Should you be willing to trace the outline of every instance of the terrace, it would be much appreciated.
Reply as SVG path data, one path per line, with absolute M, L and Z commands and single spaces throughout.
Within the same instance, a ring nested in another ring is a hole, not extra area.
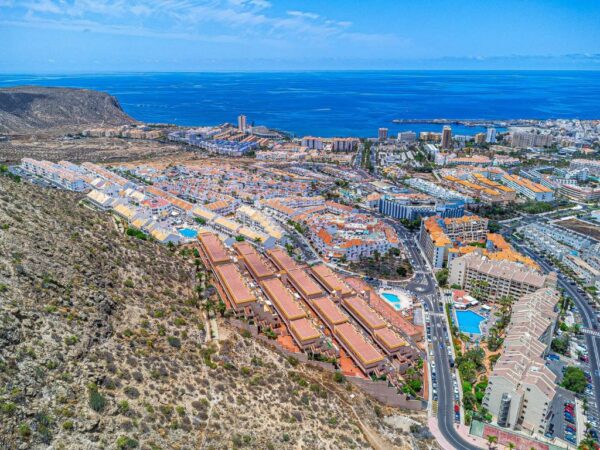
M 346 297 L 352 295 L 353 292 L 351 288 L 344 282 L 328 267 L 323 264 L 311 267 L 312 273 L 319 282 L 330 294 L 339 296 L 340 297 Z

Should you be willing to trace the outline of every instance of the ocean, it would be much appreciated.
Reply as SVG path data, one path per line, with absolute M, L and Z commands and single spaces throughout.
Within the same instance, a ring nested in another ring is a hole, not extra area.
M 600 72 L 594 71 L 333 71 L 329 72 L 165 73 L 102 74 L 94 75 L 20 75 L 0 74 L 0 86 L 33 85 L 74 87 L 101 90 L 114 95 L 128 114 L 141 121 L 178 124 L 184 126 L 216 125 L 226 122 L 236 123 L 238 114 L 247 114 L 248 122 L 291 132 L 296 135 L 374 137 L 379 127 L 388 127 L 391 135 L 404 130 L 423 131 L 441 131 L 442 125 L 426 124 L 394 124 L 391 120 L 404 118 L 429 119 L 438 118 L 461 119 L 569 118 L 600 119 Z M 474 127 L 452 126 L 454 134 L 474 134 L 484 130 Z

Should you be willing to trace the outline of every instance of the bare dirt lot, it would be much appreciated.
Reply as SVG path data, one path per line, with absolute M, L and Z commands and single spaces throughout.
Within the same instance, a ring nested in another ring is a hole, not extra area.
M 30 136 L 14 138 L 7 142 L 0 142 L 0 163 L 17 163 L 24 157 L 54 161 L 66 160 L 76 163 L 87 161 L 105 163 L 164 158 L 169 158 L 174 156 L 191 158 L 195 158 L 197 154 L 186 150 L 180 146 L 175 144 L 152 141 L 115 138 L 89 138 L 39 137 Z
M 590 237 L 593 239 L 600 241 L 600 227 L 591 223 L 582 221 L 577 219 L 570 219 L 562 221 L 556 223 L 563 227 L 580 233 Z

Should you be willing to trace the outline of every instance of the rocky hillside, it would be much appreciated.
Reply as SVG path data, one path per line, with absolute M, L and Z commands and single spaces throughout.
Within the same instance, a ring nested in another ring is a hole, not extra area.
M 135 123 L 135 121 L 124 112 L 115 98 L 105 93 L 95 91 L 79 89 L 25 86 L 0 89 L 0 134 L 25 134 L 42 132 L 51 130 L 70 131 L 78 131 L 90 126 L 114 126 Z
M 435 446 L 420 414 L 408 417 L 402 412 L 381 407 L 346 382 L 335 382 L 330 375 L 298 365 L 229 327 L 222 319 L 218 319 L 218 328 L 209 333 L 202 306 L 211 294 L 210 279 L 191 250 L 172 249 L 123 234 L 108 214 L 94 212 L 79 203 L 80 197 L 68 192 L 44 190 L 0 176 L 0 448 L 33 449 L 196 449 L 255 448 L 259 449 L 424 448 Z

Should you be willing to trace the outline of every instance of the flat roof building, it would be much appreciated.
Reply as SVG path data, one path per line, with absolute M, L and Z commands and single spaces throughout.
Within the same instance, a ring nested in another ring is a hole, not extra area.
M 311 267 L 312 273 L 322 286 L 331 294 L 341 297 L 345 297 L 351 295 L 353 292 L 350 287 L 333 272 L 330 268 L 323 264 L 321 264 Z
M 491 259 L 482 255 L 479 248 L 472 253 L 453 259 L 450 266 L 449 284 L 456 284 L 473 294 L 477 289 L 481 298 L 492 300 L 497 300 L 505 296 L 519 298 L 526 294 L 534 292 L 542 287 L 555 287 L 557 279 L 556 272 L 545 275 L 529 266 L 511 261 Z
M 340 310 L 340 308 L 328 297 L 322 297 L 313 300 L 309 303 L 313 308 L 317 314 L 325 323 L 331 330 L 336 326 L 348 321 L 348 316 Z
M 546 431 L 549 409 L 556 392 L 556 376 L 545 364 L 544 357 L 549 347 L 558 315 L 554 308 L 560 297 L 559 291 L 551 288 L 544 288 L 523 297 L 513 304 L 510 324 L 507 328 L 503 351 L 492 371 L 482 404 L 492 415 L 493 421 L 502 427 L 542 434 Z
M 241 309 L 251 303 L 255 302 L 256 298 L 248 286 L 244 281 L 236 265 L 232 263 L 216 266 L 215 272 L 231 303 L 232 307 L 236 310 Z
M 386 322 L 361 298 L 357 296 L 342 299 L 342 304 L 347 311 L 371 334 L 376 330 L 381 329 L 386 327 Z
M 291 321 L 307 317 L 305 312 L 294 298 L 290 292 L 285 286 L 279 278 L 272 278 L 261 282 L 261 287 L 287 325 Z
M 301 349 L 305 349 L 311 345 L 315 344 L 321 337 L 321 334 L 307 318 L 302 318 L 290 322 L 289 328 L 292 336 Z
M 217 235 L 209 232 L 198 233 L 198 239 L 200 243 L 200 247 L 209 261 L 213 265 L 217 265 L 230 262 L 230 258 L 223 244 Z
M 234 251 L 236 251 L 251 275 L 257 282 L 270 277 L 274 276 L 276 272 L 274 267 L 259 253 L 256 250 L 252 245 L 246 242 L 242 242 L 233 244 Z
M 349 323 L 344 323 L 334 328 L 334 334 L 338 341 L 361 370 L 367 374 L 374 372 L 381 366 L 385 359 L 377 349 L 371 344 Z

